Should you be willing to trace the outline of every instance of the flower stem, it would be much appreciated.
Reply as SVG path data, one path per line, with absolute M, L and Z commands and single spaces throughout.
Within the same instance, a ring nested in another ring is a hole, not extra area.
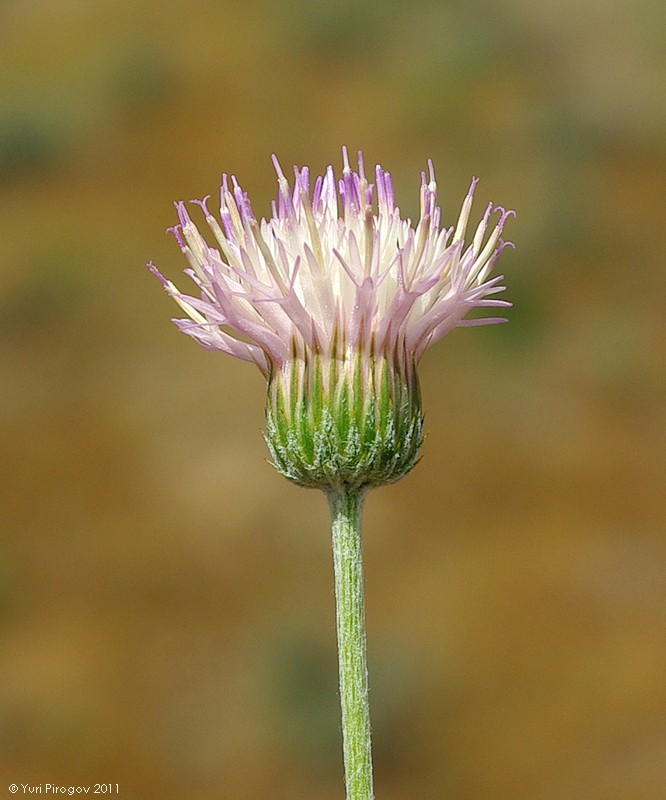
M 365 494 L 365 489 L 340 488 L 327 493 L 332 517 L 332 535 L 334 559 L 340 695 L 341 701 L 346 800 L 373 800 L 371 741 L 369 710 L 362 555 L 361 517 Z

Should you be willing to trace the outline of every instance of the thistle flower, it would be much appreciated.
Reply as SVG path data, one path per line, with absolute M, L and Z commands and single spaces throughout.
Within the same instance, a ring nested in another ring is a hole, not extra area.
M 468 317 L 474 309 L 511 305 L 496 296 L 504 290 L 501 277 L 490 274 L 507 243 L 501 239 L 505 222 L 513 212 L 489 204 L 468 246 L 464 241 L 477 180 L 473 179 L 455 227 L 441 228 L 433 166 L 421 176 L 420 215 L 415 228 L 395 204 L 391 174 L 376 166 L 374 187 L 366 177 L 361 153 L 355 173 L 343 148 L 343 173 L 337 184 L 332 166 L 310 187 L 308 168 L 296 169 L 292 189 L 274 157 L 280 191 L 270 219 L 257 221 L 248 198 L 233 177 L 223 176 L 219 220 L 209 211 L 209 196 L 198 202 L 216 246 L 210 246 L 192 221 L 184 203 L 176 203 L 180 223 L 171 229 L 190 266 L 186 271 L 197 287 L 196 296 L 183 294 L 151 264 L 150 268 L 188 317 L 173 322 L 207 349 L 218 350 L 256 364 L 268 381 L 265 437 L 276 468 L 295 483 L 325 490 L 331 507 L 344 760 L 347 800 L 373 800 L 361 537 L 362 507 L 367 488 L 399 479 L 415 465 L 424 435 L 417 366 L 423 352 L 455 327 L 500 322 L 499 318 Z
M 362 154 L 358 155 L 358 173 L 351 170 L 347 152 L 343 147 L 343 173 L 338 183 L 331 166 L 310 186 L 309 168 L 295 169 L 292 189 L 274 156 L 279 189 L 270 220 L 256 218 L 248 197 L 234 178 L 222 177 L 219 221 L 209 210 L 210 195 L 195 204 L 200 206 L 216 246 L 210 246 L 192 220 L 184 203 L 176 203 L 180 225 L 170 228 L 188 262 L 187 273 L 198 287 L 196 296 L 183 294 L 151 264 L 150 268 L 188 317 L 173 322 L 208 350 L 218 350 L 256 364 L 269 381 L 266 438 L 276 469 L 300 485 L 320 487 L 380 485 L 402 477 L 416 463 L 423 436 L 421 404 L 416 366 L 424 351 L 455 327 L 496 323 L 504 319 L 468 317 L 473 309 L 511 305 L 496 296 L 506 288 L 492 271 L 505 246 L 501 233 L 511 212 L 489 203 L 469 245 L 464 242 L 477 179 L 472 182 L 455 227 L 441 228 L 434 168 L 421 175 L 420 216 L 415 227 L 399 213 L 390 174 L 377 165 L 374 186 L 366 178 Z

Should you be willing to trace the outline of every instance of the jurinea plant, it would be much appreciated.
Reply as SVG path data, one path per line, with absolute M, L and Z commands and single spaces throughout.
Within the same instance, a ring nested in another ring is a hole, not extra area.
M 344 147 L 342 179 L 337 182 L 332 166 L 311 185 L 308 167 L 295 168 L 292 188 L 274 156 L 279 194 L 270 218 L 257 220 L 248 197 L 234 178 L 222 177 L 219 218 L 209 211 L 210 197 L 197 201 L 209 230 L 209 244 L 192 220 L 184 203 L 176 203 L 180 223 L 171 229 L 190 267 L 185 270 L 196 286 L 194 295 L 183 294 L 152 264 L 148 265 L 187 316 L 173 322 L 208 350 L 218 350 L 256 364 L 268 382 L 265 438 L 276 470 L 297 484 L 322 489 L 328 497 L 332 520 L 344 764 L 347 800 L 372 800 L 373 795 L 360 519 L 367 490 L 402 478 L 417 463 L 423 438 L 423 420 L 417 366 L 424 351 L 456 327 L 503 322 L 500 317 L 468 317 L 476 309 L 511 305 L 497 296 L 505 289 L 502 276 L 491 273 L 508 242 L 501 239 L 505 223 L 514 212 L 488 204 L 469 244 L 464 243 L 477 180 L 473 179 L 455 226 L 442 228 L 433 165 L 421 175 L 420 216 L 415 226 L 399 214 L 390 174 L 377 165 L 372 185 L 366 178 L 362 153 L 358 154 L 358 172 L 353 171 Z

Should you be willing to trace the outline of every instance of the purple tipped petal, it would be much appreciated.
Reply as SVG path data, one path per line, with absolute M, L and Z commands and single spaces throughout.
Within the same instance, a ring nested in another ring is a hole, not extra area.
M 165 232 L 174 236 L 181 250 L 185 249 L 186 245 L 184 240 L 182 236 L 182 230 L 180 225 L 178 225 L 167 228 Z
M 206 217 L 212 216 L 211 215 L 207 207 L 207 203 L 211 196 L 212 195 L 208 194 L 202 200 L 192 199 L 190 202 L 194 204 L 199 205 L 202 209 Z
M 167 280 L 153 262 L 149 262 L 147 266 L 152 273 L 157 277 L 165 288 L 168 288 L 168 282 Z

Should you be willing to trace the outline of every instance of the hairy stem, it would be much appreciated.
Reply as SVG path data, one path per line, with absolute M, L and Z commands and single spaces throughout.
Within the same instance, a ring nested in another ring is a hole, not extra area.
M 332 535 L 334 559 L 340 694 L 341 701 L 346 800 L 373 800 L 371 737 L 369 711 L 362 554 L 361 517 L 365 493 L 364 489 L 341 488 L 328 493 L 332 519 Z

